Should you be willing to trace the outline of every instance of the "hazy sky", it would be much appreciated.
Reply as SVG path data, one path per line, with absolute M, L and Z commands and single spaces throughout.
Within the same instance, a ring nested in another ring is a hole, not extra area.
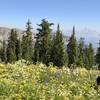
M 45 18 L 49 20 L 50 22 L 54 22 L 56 24 L 60 23 L 62 29 L 67 29 L 72 28 L 73 24 L 79 29 L 84 28 L 88 28 L 99 31 L 100 29 L 100 0 L 0 0 L 0 26 L 12 27 L 23 28 L 24 28 L 26 22 L 28 18 L 32 21 L 33 27 L 36 27 L 36 24 L 40 23 L 41 19 Z

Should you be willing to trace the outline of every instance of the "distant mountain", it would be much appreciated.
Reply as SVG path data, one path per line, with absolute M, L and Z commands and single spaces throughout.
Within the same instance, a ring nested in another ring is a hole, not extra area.
M 10 29 L 5 27 L 0 27 L 0 40 L 2 41 L 4 38 L 6 40 L 8 37 L 8 35 L 10 31 Z
M 75 32 L 76 32 L 76 36 L 78 40 L 82 37 L 85 39 L 86 44 L 91 43 L 92 43 L 94 48 L 97 48 L 98 47 L 98 43 L 100 38 L 99 34 L 100 36 L 100 33 L 94 30 L 88 29 L 89 28 L 85 28 L 81 30 L 77 30 L 77 28 Z M 66 30 L 62 33 L 65 33 L 66 36 L 70 36 L 72 34 L 72 30 Z
M 4 27 L 0 27 L 0 40 L 2 41 L 3 40 L 7 40 L 9 36 L 9 34 L 11 30 L 10 28 Z M 23 30 L 19 29 L 15 29 L 17 32 L 19 37 L 21 37 L 23 32 L 25 32 Z
M 86 43 L 90 43 L 90 41 L 93 45 L 95 49 L 96 48 L 98 47 L 98 42 L 100 37 L 99 36 L 99 32 L 97 32 L 97 31 L 85 28 L 85 29 L 80 30 L 76 30 L 76 36 L 79 41 L 80 36 L 81 37 L 84 37 L 86 42 Z M 10 32 L 12 30 L 10 28 L 4 27 L 0 27 L 0 40 L 2 41 L 3 40 L 7 40 Z M 65 44 L 69 43 L 68 42 L 68 40 L 71 34 L 72 34 L 72 30 L 66 30 L 62 32 L 64 33 L 63 36 Z M 22 37 L 24 30 L 18 29 L 16 27 L 17 33 L 18 31 L 18 36 L 21 37 Z M 35 33 L 33 32 L 34 33 L 33 36 L 33 40 L 35 43 L 35 41 L 34 37 L 36 32 Z
M 9 40 L 8 39 L 11 29 L 6 27 L 0 27 L 0 39 L 1 41 L 5 40 Z M 15 29 L 17 32 L 19 37 L 21 38 L 24 32 L 24 30 L 19 29 L 15 28 Z M 64 35 L 63 34 L 64 41 L 67 41 L 68 37 Z M 35 33 L 37 32 L 33 32 L 33 41 L 35 41 L 34 36 L 35 38 Z

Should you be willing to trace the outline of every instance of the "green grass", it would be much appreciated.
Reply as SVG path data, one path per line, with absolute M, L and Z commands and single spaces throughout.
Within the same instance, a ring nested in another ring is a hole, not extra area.
M 83 68 L 80 68 L 72 70 L 69 69 L 64 67 L 65 68 L 59 69 L 57 68 L 52 66 L 48 67 L 42 64 L 32 65 L 27 65 L 24 63 L 20 61 L 18 62 L 15 63 L 17 64 L 10 64 L 4 65 L 6 64 L 0 64 L 0 100 L 100 100 L 100 95 L 96 92 L 94 84 L 96 84 L 95 80 L 97 75 L 99 75 L 99 72 L 95 70 L 87 70 Z

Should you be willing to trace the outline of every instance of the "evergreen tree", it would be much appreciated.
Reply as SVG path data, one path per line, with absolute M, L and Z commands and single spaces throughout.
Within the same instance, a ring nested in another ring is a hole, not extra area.
M 25 35 L 25 33 L 22 37 L 22 41 L 21 45 L 22 49 L 22 59 L 25 59 L 26 60 L 28 55 L 27 52 L 27 39 Z
M 84 67 L 87 68 L 89 67 L 89 52 L 88 45 L 85 45 L 84 54 Z
M 22 52 L 21 43 L 20 39 L 17 39 L 16 44 L 16 53 L 17 61 L 21 59 L 22 57 Z
M 56 34 L 53 39 L 53 43 L 51 51 L 51 63 L 52 61 L 54 65 L 60 67 L 65 66 L 63 65 L 67 64 L 67 51 L 66 53 L 64 46 L 65 48 L 64 43 L 62 33 L 60 30 L 60 28 L 58 24 Z
M 100 39 L 99 42 L 99 46 L 97 50 L 96 56 L 96 60 L 95 58 L 97 65 L 98 63 L 98 69 L 100 69 Z
M 30 20 L 28 20 L 28 22 L 26 24 L 26 31 L 24 36 L 23 34 L 22 41 L 22 58 L 28 61 L 32 61 L 33 53 L 33 45 L 32 34 L 31 30 L 32 28 Z
M 79 43 L 79 47 L 78 45 L 79 50 L 79 54 L 78 65 L 82 67 L 84 67 L 84 57 L 85 57 L 84 53 L 85 55 L 84 51 L 85 47 L 84 38 L 80 38 Z
M 89 62 L 89 68 L 92 68 L 94 64 L 94 50 L 92 44 L 93 43 L 90 43 L 88 48 L 89 54 L 89 58 L 88 56 Z
M 78 50 L 77 41 L 75 35 L 75 27 L 73 25 L 73 32 L 69 40 L 69 42 L 67 46 L 68 58 L 69 58 L 68 62 L 69 61 L 68 65 L 71 66 L 69 65 L 75 64 L 75 66 L 78 62 Z
M 86 46 L 84 54 L 85 56 L 84 57 L 84 61 L 85 67 L 89 69 L 93 67 L 94 63 L 94 50 L 92 44 L 91 43 L 87 46 Z
M 17 60 L 16 53 L 16 47 L 17 35 L 16 31 L 13 29 L 12 28 L 10 35 L 8 39 L 7 52 L 7 62 L 10 62 L 11 63 L 16 61 Z
M 41 62 L 40 54 L 41 46 L 41 40 L 40 42 L 41 38 L 41 34 L 37 33 L 39 34 L 36 34 L 36 38 L 35 36 L 36 40 L 34 48 L 34 53 L 33 58 L 34 62 L 38 62 L 37 61 Z
M 50 27 L 54 24 L 52 23 L 50 23 L 44 19 L 43 19 L 41 23 L 42 24 L 37 25 L 41 28 L 36 29 L 38 30 L 38 32 L 36 36 L 36 41 L 34 49 L 34 60 L 35 62 L 40 61 L 38 62 L 43 62 L 43 63 L 48 65 L 48 64 L 50 61 L 50 56 L 51 42 L 51 38 L 52 40 L 51 35 L 51 31 L 52 31 Z
M 1 56 L 1 60 L 4 62 L 8 61 L 7 60 L 6 48 L 7 48 L 6 42 L 7 41 L 3 40 L 3 48 L 2 46 L 0 54 Z

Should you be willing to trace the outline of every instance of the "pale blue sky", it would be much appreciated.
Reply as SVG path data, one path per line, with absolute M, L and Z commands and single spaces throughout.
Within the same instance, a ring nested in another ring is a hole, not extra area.
M 23 28 L 24 28 L 26 22 L 29 17 L 32 22 L 34 28 L 35 26 L 36 28 L 36 24 L 40 23 L 41 19 L 46 18 L 51 22 L 54 22 L 55 24 L 60 23 L 61 26 L 63 30 L 70 29 L 72 28 L 73 24 L 79 29 L 84 28 L 88 28 L 99 31 L 100 27 L 100 0 L 0 0 L 0 26 L 12 27 Z

